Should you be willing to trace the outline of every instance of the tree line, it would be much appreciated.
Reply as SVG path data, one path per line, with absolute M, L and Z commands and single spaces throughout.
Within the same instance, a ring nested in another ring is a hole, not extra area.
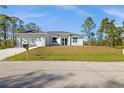
M 36 24 L 32 22 L 27 24 L 24 24 L 24 21 L 19 18 L 15 16 L 11 16 L 3 14 L 0 14 L 0 47 L 7 48 L 5 47 L 10 47 L 11 46 L 12 47 L 16 45 L 16 38 L 14 33 L 22 32 L 31 31 L 29 30 L 41 31 L 40 27 Z
M 122 37 L 122 35 L 124 31 L 124 22 L 122 22 L 122 27 L 119 27 L 115 25 L 115 20 L 113 19 L 114 20 L 110 20 L 107 18 L 103 18 L 101 21 L 100 27 L 99 27 L 97 31 L 94 31 L 94 30 L 96 27 L 96 25 L 92 18 L 93 17 L 88 17 L 88 19 L 87 17 L 82 25 L 82 29 L 81 33 L 82 32 L 84 37 L 87 37 L 87 41 L 85 41 L 85 44 L 90 45 L 100 45 L 117 46 L 117 45 L 121 46 L 123 45 L 123 41 L 124 37 Z M 30 31 L 33 30 L 37 31 L 41 31 L 41 29 L 37 24 L 32 22 L 27 24 L 25 24 L 23 20 L 15 16 L 11 16 L 4 14 L 0 14 L 0 48 L 2 47 L 4 48 L 12 46 L 10 47 L 12 47 L 16 45 L 16 38 L 14 33 Z M 0 6 L 0 8 L 7 8 L 7 6 Z
M 86 44 L 91 45 L 101 45 L 116 46 L 122 46 L 123 44 L 123 35 L 122 37 L 124 30 L 124 22 L 122 22 L 122 27 L 119 27 L 115 25 L 115 20 L 113 19 L 114 20 L 110 20 L 107 18 L 103 18 L 100 25 L 99 29 L 96 31 L 93 30 L 96 28 L 96 25 L 91 17 L 88 17 L 84 22 L 82 25 L 82 31 L 80 32 L 83 32 L 84 36 L 87 36 L 87 41 L 85 41 Z

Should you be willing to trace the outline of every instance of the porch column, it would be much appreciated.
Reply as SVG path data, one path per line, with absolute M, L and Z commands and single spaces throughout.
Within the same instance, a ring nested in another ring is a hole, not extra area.
M 61 43 L 61 36 L 59 36 L 59 45 L 63 45 Z
M 71 46 L 71 36 L 69 36 L 68 39 L 68 45 Z

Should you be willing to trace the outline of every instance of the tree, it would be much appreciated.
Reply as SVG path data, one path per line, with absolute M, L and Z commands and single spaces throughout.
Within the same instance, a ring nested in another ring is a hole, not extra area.
M 124 20 L 122 23 L 122 28 L 124 28 Z
M 81 32 L 85 33 L 88 39 L 89 43 L 90 44 L 92 40 L 93 35 L 94 37 L 94 32 L 93 34 L 92 30 L 95 29 L 96 25 L 92 19 L 91 17 L 88 17 L 84 22 L 82 26 L 83 30 Z
M 17 28 L 17 32 L 25 32 L 25 30 L 24 21 L 20 19 L 19 22 L 19 26 Z
M 111 20 L 110 23 L 110 32 L 109 30 L 108 34 L 111 44 L 111 46 L 115 46 L 116 44 L 116 35 L 117 37 L 119 36 L 115 34 L 118 32 L 116 27 L 114 23 L 115 21 L 116 20 Z
M 11 21 L 11 26 L 12 38 L 12 45 L 15 46 L 15 37 L 14 33 L 18 32 L 17 31 L 17 28 L 18 24 L 17 23 L 20 19 L 14 16 L 12 16 L 10 17 Z
M 93 42 L 95 34 L 94 32 L 91 32 L 91 39 Z
M 109 43 L 109 45 L 114 46 L 119 44 L 118 41 L 121 41 L 120 37 L 123 31 L 121 27 L 116 27 L 114 23 L 116 21 L 114 20 L 110 20 L 110 22 L 108 18 L 104 18 L 101 23 L 100 30 L 99 28 L 98 32 L 103 33 L 104 33 L 105 40 L 106 39 Z
M 116 45 L 122 45 L 122 35 L 124 31 L 123 27 L 116 27 L 115 39 Z
M 100 32 L 105 33 L 105 38 L 106 38 L 109 43 L 110 41 L 110 45 L 113 46 L 115 45 L 115 37 L 114 39 L 116 29 L 115 24 L 114 25 L 115 20 L 108 21 L 110 20 L 108 18 L 104 18 L 101 23 L 101 25 L 99 31 Z
M 107 38 L 107 34 L 106 34 L 109 28 L 109 22 L 108 18 L 103 18 L 105 19 L 102 19 L 100 27 L 97 32 L 97 35 L 100 35 L 100 34 L 104 36 L 101 38 L 101 36 L 99 36 L 101 39 L 102 40 L 98 42 L 102 42 L 105 40 L 107 45 L 108 41 Z M 104 40 L 103 39 L 104 37 Z
M 3 33 L 0 29 L 0 46 L 2 46 L 2 41 Z
M 1 8 L 7 8 L 7 6 L 5 5 L 0 5 Z
M 104 36 L 102 32 L 98 32 L 97 30 L 96 34 L 97 38 L 98 41 L 102 41 Z
M 40 27 L 36 24 L 34 23 L 29 23 L 25 25 L 25 30 L 28 31 L 34 30 L 35 31 L 41 31 Z
M 5 48 L 7 45 L 7 35 L 8 29 L 10 25 L 9 23 L 10 19 L 10 17 L 4 14 L 0 14 L 0 28 L 1 30 L 0 31 L 3 31 L 4 45 Z

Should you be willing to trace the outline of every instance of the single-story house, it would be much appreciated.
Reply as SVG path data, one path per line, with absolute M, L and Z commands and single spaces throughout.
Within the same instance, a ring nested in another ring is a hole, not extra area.
M 56 46 L 60 45 L 59 46 L 63 45 L 72 46 L 79 46 L 83 45 L 83 37 L 81 35 L 73 33 L 61 31 L 55 31 L 43 32 L 29 31 L 27 32 L 19 33 L 15 33 L 16 39 L 16 43 L 18 47 L 22 47 L 24 43 L 25 44 L 29 44 L 29 46 L 36 46 L 40 47 L 45 46 Z

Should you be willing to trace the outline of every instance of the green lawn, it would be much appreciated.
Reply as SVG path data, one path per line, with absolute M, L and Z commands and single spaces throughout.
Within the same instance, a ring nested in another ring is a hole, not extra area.
M 55 47 L 50 46 L 52 47 L 47 47 L 34 49 L 30 51 L 30 59 L 28 60 L 52 60 L 50 61 L 55 60 L 60 60 L 77 61 L 124 61 L 124 55 L 122 53 L 122 49 L 117 49 L 109 47 L 103 46 L 53 46 Z M 17 60 L 19 61 L 23 60 L 26 60 L 26 52 L 22 53 L 18 55 L 10 57 L 4 60 L 12 60 L 10 61 L 15 60 L 13 61 Z

